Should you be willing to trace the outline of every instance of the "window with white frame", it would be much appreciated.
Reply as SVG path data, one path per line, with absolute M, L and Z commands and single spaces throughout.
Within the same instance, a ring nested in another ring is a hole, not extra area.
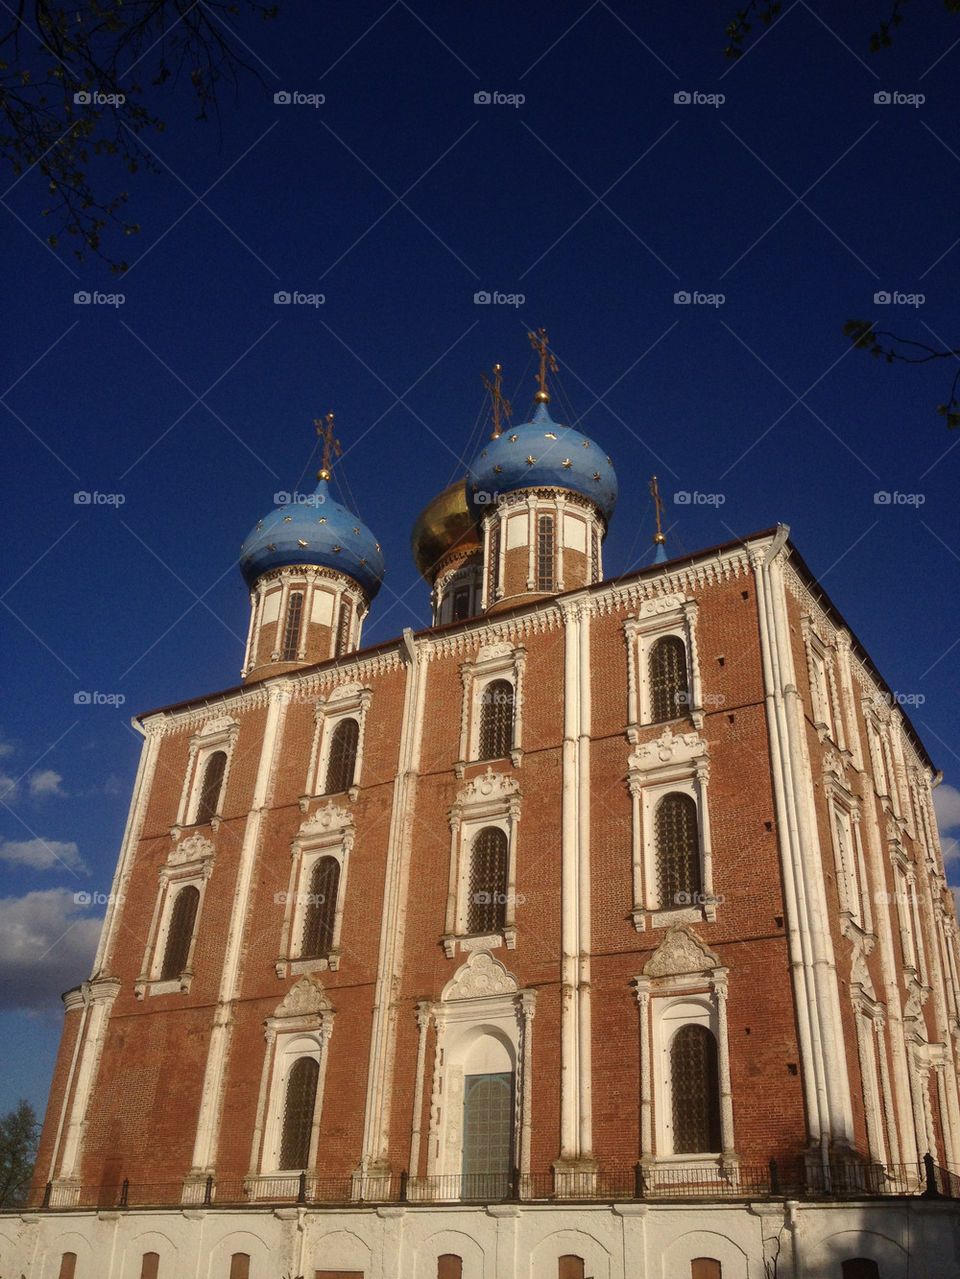
M 807 658 L 812 708 L 812 719 L 821 739 L 831 738 L 836 741 L 830 683 L 828 647 L 814 630 L 809 617 L 805 615 L 801 621 Z
M 461 779 L 467 761 L 509 758 L 514 765 L 519 765 L 521 759 L 523 684 L 526 650 L 503 643 L 481 646 L 475 661 L 466 663 L 461 668 L 464 695 L 461 718 L 460 755 L 455 770 Z
M 633 922 L 638 931 L 646 929 L 648 916 L 653 927 L 705 918 L 714 921 L 720 898 L 714 893 L 712 854 L 707 797 L 709 766 L 705 741 L 695 733 L 674 736 L 668 725 L 658 739 L 638 745 L 628 759 L 628 787 L 632 798 Z
M 697 604 L 679 595 L 668 595 L 645 600 L 640 606 L 637 617 L 628 619 L 624 624 L 628 661 L 628 741 L 637 742 L 639 726 L 689 718 L 699 730 L 703 723 L 703 702 L 696 647 Z
M 636 979 L 641 1016 L 641 1164 L 663 1160 L 691 1164 L 728 1161 L 734 1157 L 733 1120 L 726 1011 L 727 973 L 714 953 L 685 926 L 672 928 L 648 961 L 643 974 Z
M 341 955 L 341 932 L 348 866 L 355 833 L 352 813 L 329 802 L 303 822 L 293 843 L 288 891 L 277 895 L 278 904 L 282 901 L 284 909 L 280 954 L 276 962 L 277 975 L 338 969 Z
M 159 891 L 150 927 L 142 970 L 134 986 L 137 999 L 145 995 L 189 990 L 194 970 L 194 956 L 205 888 L 213 869 L 214 845 L 197 832 L 176 844 L 159 873 Z
M 354 681 L 333 689 L 324 700 L 318 702 L 315 714 L 315 729 L 308 772 L 306 795 L 301 801 L 302 808 L 308 796 L 346 793 L 355 800 L 361 774 L 365 723 L 373 692 Z
M 327 995 L 314 979 L 301 977 L 266 1023 L 266 1043 L 251 1162 L 259 1175 L 248 1179 L 248 1191 L 253 1198 L 295 1190 L 301 1171 L 315 1176 L 318 1153 L 325 1073 L 334 1014 Z M 289 1175 L 290 1184 L 278 1185 L 278 1176 Z
M 477 777 L 460 792 L 449 814 L 451 829 L 450 877 L 443 943 L 447 956 L 453 958 L 460 941 L 460 949 L 469 949 L 481 939 L 489 946 L 503 945 L 512 950 L 516 939 L 516 908 L 521 899 L 516 890 L 516 841 L 521 799 L 516 779 L 494 772 L 489 766 L 486 773 Z
M 226 715 L 208 722 L 190 739 L 188 765 L 184 778 L 176 822 L 170 831 L 176 838 L 183 826 L 209 824 L 216 832 L 223 814 L 231 761 L 240 727 L 237 721 Z

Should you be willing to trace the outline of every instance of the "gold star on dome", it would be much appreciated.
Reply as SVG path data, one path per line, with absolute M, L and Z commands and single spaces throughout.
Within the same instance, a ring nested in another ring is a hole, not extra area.
M 342 548 L 338 545 L 334 545 L 331 549 L 335 552 L 340 552 Z
M 365 566 L 367 562 L 366 557 L 362 557 L 360 562 L 361 566 Z
M 562 467 L 565 469 L 570 469 L 572 465 L 570 458 L 565 458 L 562 462 Z
M 581 445 L 585 448 L 589 448 L 590 444 L 588 440 L 584 440 Z
M 502 467 L 498 464 L 496 464 L 493 469 L 495 474 L 502 474 Z
M 536 459 L 532 455 L 528 455 L 525 460 L 527 465 L 535 465 Z
M 545 438 L 553 440 L 557 440 L 557 436 L 554 433 L 549 432 L 545 433 Z
M 307 548 L 309 544 L 308 542 L 302 539 L 298 539 L 298 545 L 302 548 Z
M 595 472 L 592 477 L 594 481 L 598 482 L 601 480 L 601 476 L 599 472 Z
M 321 524 L 326 523 L 327 521 L 326 517 L 319 517 L 317 522 Z
M 516 442 L 518 438 L 518 435 L 514 434 L 509 437 L 510 442 Z
M 283 522 L 291 522 L 292 518 L 292 517 L 288 516 L 286 518 L 285 516 Z
M 360 531 L 358 527 L 354 527 L 353 530 L 354 534 L 359 535 Z
M 262 527 L 263 522 L 261 519 L 256 526 L 258 532 L 259 531 L 263 528 Z
M 486 449 L 481 452 L 480 457 L 482 458 L 486 457 L 487 453 Z
M 377 552 L 381 552 L 381 548 L 379 543 L 375 543 L 376 548 Z
M 276 549 L 275 545 L 272 543 L 268 543 L 268 549 L 271 551 L 275 551 Z

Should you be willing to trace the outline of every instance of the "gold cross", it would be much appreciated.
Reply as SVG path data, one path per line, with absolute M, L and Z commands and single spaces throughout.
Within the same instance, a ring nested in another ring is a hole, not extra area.
M 318 436 L 323 440 L 324 444 L 321 468 L 318 472 L 318 479 L 323 479 L 329 481 L 332 458 L 341 456 L 341 447 L 339 441 L 334 438 L 334 414 L 331 412 L 326 415 L 325 423 L 320 419 L 315 419 L 314 423 Z
M 501 434 L 501 412 L 509 421 L 512 411 L 510 402 L 505 399 L 502 393 L 502 366 L 498 363 L 493 366 L 493 382 L 485 374 L 481 375 L 485 387 L 490 394 L 493 409 L 494 427 L 492 438 L 498 438 Z
M 537 379 L 540 388 L 535 397 L 537 403 L 548 404 L 550 399 L 546 384 L 546 377 L 547 371 L 558 372 L 558 366 L 555 356 L 548 349 L 548 340 L 545 328 L 540 328 L 536 333 L 528 331 L 528 337 L 534 350 L 540 357 L 540 367 Z
M 654 545 L 661 545 L 665 544 L 666 538 L 662 531 L 661 522 L 661 516 L 664 508 L 663 503 L 658 491 L 658 485 L 657 478 L 655 475 L 649 482 L 649 490 L 654 501 L 655 505 L 655 510 L 657 531 L 653 539 Z

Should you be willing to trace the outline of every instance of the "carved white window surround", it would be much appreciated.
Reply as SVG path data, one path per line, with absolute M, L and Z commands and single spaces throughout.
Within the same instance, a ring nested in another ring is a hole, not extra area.
M 887 1163 L 887 1141 L 892 1142 L 890 1150 L 899 1152 L 899 1140 L 897 1136 L 884 1041 L 884 1007 L 877 999 L 866 961 L 873 944 L 872 939 L 854 940 L 851 959 L 850 996 L 854 1011 L 861 1082 L 869 1152 L 872 1162 Z M 889 1162 L 899 1162 L 899 1158 L 891 1155 Z M 885 1116 L 887 1120 L 887 1133 L 883 1132 Z
M 445 986 L 439 1001 L 419 1004 L 420 1060 L 424 1060 L 427 1029 L 431 1017 L 436 1025 L 426 1171 L 427 1178 L 446 1176 L 458 1178 L 462 1172 L 464 1076 L 471 1073 L 513 1073 L 514 1083 L 514 1161 L 522 1174 L 530 1172 L 532 1123 L 532 1031 L 536 991 L 520 989 L 516 978 L 486 952 L 473 952 Z M 411 1182 L 411 1197 L 427 1197 L 437 1184 Z M 419 1110 L 421 1094 L 418 1090 L 414 1125 L 415 1141 L 423 1126 Z M 411 1161 L 411 1170 L 416 1177 L 417 1160 Z M 446 1197 L 457 1198 L 456 1191 Z
M 218 813 L 209 823 L 215 833 L 219 828 L 223 805 L 227 791 L 231 761 L 240 727 L 239 722 L 227 716 L 222 716 L 209 722 L 190 739 L 188 763 L 183 782 L 176 823 L 171 828 L 171 837 L 178 838 L 185 826 L 195 823 L 202 792 L 207 763 L 211 755 L 218 751 L 224 751 L 226 760 L 218 804 Z
M 298 834 L 291 847 L 291 861 L 288 890 L 284 897 L 284 915 L 280 952 L 275 965 L 277 976 L 284 979 L 287 975 L 327 970 L 338 971 L 341 955 L 340 941 L 349 863 L 355 837 L 353 813 L 331 802 L 319 809 L 300 825 Z M 328 956 L 300 958 L 300 951 L 305 918 L 310 905 L 311 876 L 316 863 L 322 856 L 333 856 L 340 866 L 331 948 Z
M 706 742 L 695 733 L 674 735 L 668 724 L 659 738 L 636 746 L 628 760 L 628 785 L 632 801 L 633 923 L 638 932 L 646 930 L 648 914 L 651 928 L 705 920 L 716 921 L 719 898 L 713 893 L 712 846 L 707 795 L 709 764 Z M 701 863 L 702 902 L 667 910 L 657 898 L 657 853 L 655 835 L 655 814 L 657 805 L 664 796 L 674 792 L 689 795 L 696 803 Z
M 806 655 L 814 726 L 821 741 L 833 740 L 842 748 L 843 744 L 839 739 L 838 708 L 835 704 L 836 685 L 832 665 L 830 648 L 814 629 L 809 614 L 801 616 L 801 627 Z
M 668 1181 L 675 1168 L 715 1166 L 726 1176 L 735 1177 L 738 1158 L 735 1152 L 726 1001 L 728 972 L 714 952 L 686 925 L 671 928 L 635 981 L 640 1012 L 641 1087 L 640 1163 L 649 1186 Z M 717 1043 L 721 1152 L 673 1154 L 670 1048 L 674 1034 L 686 1024 L 705 1025 L 712 1033 Z
M 523 647 L 514 648 L 506 642 L 481 646 L 474 661 L 465 663 L 461 667 L 463 691 L 459 759 L 454 765 L 456 777 L 462 780 L 467 762 L 478 760 L 482 696 L 484 689 L 493 681 L 506 679 L 512 684 L 514 697 L 512 746 L 510 757 L 513 766 L 519 767 L 522 757 L 522 729 L 523 685 L 526 651 Z
M 512 950 L 516 943 L 516 856 L 517 834 L 522 799 L 516 778 L 495 771 L 489 765 L 485 773 L 477 776 L 459 792 L 449 811 L 451 834 L 450 866 L 443 946 L 447 958 L 453 958 L 459 950 L 466 952 L 503 946 Z M 500 828 L 506 836 L 508 864 L 504 927 L 501 933 L 482 936 L 468 936 L 467 925 L 471 848 L 476 836 L 484 827 Z
M 353 681 L 332 690 L 325 700 L 317 702 L 315 710 L 315 727 L 306 782 L 306 794 L 300 798 L 301 811 L 306 812 L 311 798 L 325 794 L 325 782 L 332 738 L 339 724 L 346 718 L 356 719 L 359 727 L 352 786 L 346 792 L 351 800 L 355 801 L 358 795 L 362 766 L 366 719 L 373 696 L 372 690 Z
M 133 987 L 137 999 L 142 1000 L 144 996 L 189 991 L 192 982 L 194 953 L 203 907 L 206 885 L 212 873 L 216 850 L 213 844 L 197 831 L 173 846 L 166 863 L 158 869 L 159 887 L 150 926 L 140 974 Z M 198 888 L 199 899 L 186 967 L 176 979 L 160 980 L 175 898 L 180 890 L 188 885 Z
M 639 726 L 652 722 L 649 664 L 650 651 L 658 639 L 673 635 L 683 640 L 686 658 L 689 705 L 678 708 L 677 719 L 691 719 L 698 730 L 703 728 L 703 703 L 696 635 L 698 605 L 678 593 L 646 600 L 641 604 L 636 618 L 627 619 L 624 624 L 628 663 L 628 713 L 627 736 L 631 744 L 637 744 Z
M 829 752 L 824 759 L 823 790 L 829 806 L 830 822 L 841 914 L 847 922 L 868 935 L 873 933 L 873 911 L 860 825 L 861 819 L 861 808 L 859 800 L 846 785 L 842 762 L 836 754 Z
M 311 1170 L 316 1168 L 328 1050 L 335 1014 L 328 997 L 318 981 L 304 976 L 293 986 L 272 1016 L 264 1020 L 266 1047 L 262 1069 L 249 1172 L 244 1188 L 251 1198 L 273 1198 L 297 1194 L 300 1171 L 278 1169 L 287 1081 L 293 1065 L 300 1057 L 310 1057 L 318 1062 L 318 1076 L 308 1163 Z M 315 1172 L 308 1172 L 308 1185 L 317 1178 Z

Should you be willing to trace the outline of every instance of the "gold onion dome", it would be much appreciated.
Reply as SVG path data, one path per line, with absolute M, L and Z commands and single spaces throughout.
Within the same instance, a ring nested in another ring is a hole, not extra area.
M 411 549 L 418 571 L 432 585 L 441 561 L 452 552 L 467 554 L 480 551 L 481 545 L 478 530 L 468 507 L 463 479 L 453 483 L 431 501 L 418 516 L 411 535 Z

